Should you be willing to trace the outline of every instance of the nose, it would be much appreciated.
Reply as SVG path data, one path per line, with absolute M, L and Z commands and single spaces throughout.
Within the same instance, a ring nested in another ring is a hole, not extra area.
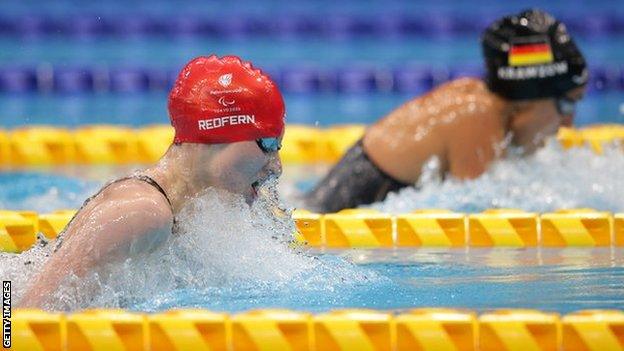
M 276 151 L 273 156 L 271 158 L 269 162 L 268 167 L 269 172 L 279 177 L 282 173 L 282 165 L 281 160 L 278 153 Z
M 572 127 L 574 115 L 563 115 L 561 119 L 561 126 L 566 127 Z

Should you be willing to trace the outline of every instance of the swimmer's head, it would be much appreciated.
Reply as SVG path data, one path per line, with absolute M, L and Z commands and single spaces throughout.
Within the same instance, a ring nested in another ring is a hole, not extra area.
M 174 143 L 222 144 L 243 141 L 252 141 L 262 138 L 278 137 L 283 133 L 285 109 L 283 98 L 276 85 L 267 75 L 235 56 L 218 57 L 213 55 L 208 57 L 198 57 L 189 62 L 181 71 L 169 95 L 168 106 L 171 123 L 175 130 Z
M 574 115 L 576 103 L 583 97 L 588 79 L 588 72 L 584 57 L 567 31 L 566 26 L 547 13 L 533 8 L 515 15 L 503 17 L 491 24 L 482 35 L 482 45 L 486 68 L 486 83 L 490 91 L 512 102 L 513 110 L 508 126 L 513 135 L 513 143 L 522 147 L 529 152 L 542 145 L 546 138 L 556 133 L 560 126 L 570 124 Z
M 530 153 L 542 146 L 547 138 L 557 133 L 558 129 L 562 126 L 571 126 L 574 114 L 574 111 L 561 111 L 561 108 L 557 108 L 557 100 L 552 98 L 546 98 L 542 99 L 524 100 L 515 101 L 511 106 L 511 114 L 507 123 L 508 131 L 512 133 L 512 141 L 514 145 L 522 147 L 526 153 Z M 569 103 L 573 104 L 582 99 L 585 91 L 585 87 L 578 87 L 565 93 L 565 99 Z
M 588 80 L 588 72 L 585 59 L 568 32 L 566 26 L 544 11 L 533 9 L 513 15 L 504 17 L 491 24 L 482 35 L 482 46 L 486 67 L 486 83 L 491 91 L 509 100 L 524 100 L 550 98 L 563 98 L 570 91 L 576 88 L 585 86 Z
M 242 195 L 250 202 L 255 198 L 259 185 L 269 177 L 281 174 L 281 165 L 278 153 L 284 130 L 285 107 L 281 93 L 275 84 L 267 75 L 235 56 L 194 58 L 181 71 L 169 95 L 168 106 L 171 123 L 175 131 L 174 144 L 169 153 L 187 163 L 186 178 L 198 188 L 214 186 Z

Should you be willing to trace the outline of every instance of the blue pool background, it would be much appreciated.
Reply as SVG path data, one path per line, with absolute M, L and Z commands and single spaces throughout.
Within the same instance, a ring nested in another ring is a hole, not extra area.
M 26 0 L 0 3 L 0 129 L 40 123 L 72 127 L 85 124 L 108 123 L 138 126 L 155 123 L 168 123 L 166 108 L 166 88 L 182 65 L 191 57 L 208 54 L 237 54 L 269 72 L 284 89 L 289 122 L 325 125 L 344 123 L 370 123 L 412 97 L 449 78 L 469 74 L 478 74 L 481 66 L 479 30 L 499 16 L 535 5 L 567 21 L 593 70 L 589 94 L 578 107 L 577 125 L 624 121 L 624 6 L 617 0 L 579 1 L 411 1 L 247 0 L 230 2 L 193 0 L 188 2 L 121 0 L 85 3 L 73 0 L 48 1 Z M 227 311 L 238 311 L 256 307 L 281 307 L 317 311 L 340 307 L 361 307 L 400 309 L 418 306 L 443 306 L 488 309 L 502 307 L 524 307 L 565 312 L 585 308 L 624 308 L 624 260 L 621 250 L 608 248 L 593 250 L 443 250 L 351 251 L 340 254 L 358 265 L 349 270 L 378 277 L 346 284 L 325 284 L 338 276 L 318 271 L 308 286 L 295 279 L 278 284 L 262 281 L 235 281 L 225 285 L 174 290 L 145 300 L 124 301 L 123 306 L 149 311 L 182 306 L 197 306 Z M 107 180 L 128 171 L 124 168 L 63 168 L 0 173 L 0 203 L 3 208 L 48 211 L 77 206 Z M 391 80 L 389 87 L 372 84 L 371 77 Z M 320 256 L 330 266 L 341 260 L 332 254 Z M 561 173 L 576 171 L 571 161 Z M 319 77 L 329 77 L 327 87 L 317 81 Z M 93 81 L 105 76 L 102 86 Z M 407 86 L 396 83 L 406 79 Z
M 111 123 L 137 126 L 153 123 L 167 123 L 166 90 L 182 65 L 191 57 L 213 53 L 220 55 L 237 54 L 269 72 L 285 92 L 289 122 L 326 125 L 340 123 L 371 123 L 412 97 L 449 78 L 465 75 L 478 75 L 481 69 L 479 33 L 489 23 L 501 15 L 534 6 L 541 7 L 566 21 L 593 69 L 589 95 L 579 106 L 577 124 L 624 121 L 624 7 L 617 1 L 475 1 L 344 1 L 278 0 L 218 2 L 193 0 L 182 5 L 166 0 L 144 1 L 134 0 L 84 4 L 69 0 L 43 2 L 30 0 L 0 4 L 0 126 L 8 128 L 26 124 L 51 124 L 71 126 L 95 123 Z M 390 80 L 389 87 L 373 83 L 371 79 Z M 318 81 L 327 78 L 329 87 Z M 419 77 L 421 70 L 427 77 Z

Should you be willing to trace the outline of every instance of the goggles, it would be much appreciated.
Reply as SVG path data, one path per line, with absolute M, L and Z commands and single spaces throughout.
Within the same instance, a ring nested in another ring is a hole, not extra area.
M 271 137 L 267 138 L 262 138 L 256 139 L 256 142 L 260 149 L 265 153 L 278 152 L 281 148 L 281 138 L 275 137 Z
M 561 115 L 571 115 L 575 114 L 576 110 L 576 105 L 578 101 L 578 100 L 571 99 L 567 97 L 559 97 L 555 99 L 557 110 Z

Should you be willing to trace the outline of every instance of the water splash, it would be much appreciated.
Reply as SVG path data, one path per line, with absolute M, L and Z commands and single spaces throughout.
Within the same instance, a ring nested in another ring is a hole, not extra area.
M 616 145 L 607 145 L 602 155 L 597 155 L 588 148 L 575 148 L 564 151 L 556 140 L 550 139 L 546 146 L 531 156 L 523 158 L 513 152 L 508 158 L 494 163 L 488 171 L 477 179 L 464 181 L 453 179 L 440 180 L 433 177 L 422 181 L 419 188 L 407 188 L 395 193 L 389 194 L 385 200 L 369 206 L 392 214 L 406 212 L 421 208 L 442 208 L 466 212 L 478 212 L 488 208 L 518 208 L 531 211 L 544 212 L 563 208 L 586 207 L 615 212 L 624 210 L 624 189 L 620 184 L 620 179 L 624 179 L 624 159 L 621 147 Z
M 3 280 L 10 280 L 12 283 L 12 293 L 15 300 L 19 300 L 31 280 L 42 268 L 52 251 L 53 247 L 41 235 L 36 243 L 31 249 L 20 254 L 0 253 L 0 277 Z
M 232 309 L 237 305 L 229 305 L 237 299 L 269 298 L 278 296 L 310 293 L 314 296 L 322 296 L 322 292 L 369 282 L 377 278 L 375 274 L 342 260 L 328 259 L 321 260 L 303 253 L 289 242 L 295 226 L 288 215 L 274 216 L 279 200 L 274 191 L 277 181 L 272 179 L 260 191 L 261 197 L 250 208 L 242 197 L 214 189 L 210 189 L 187 205 L 178 216 L 179 230 L 154 252 L 137 255 L 120 262 L 108 263 L 81 277 L 69 275 L 43 308 L 57 310 L 72 310 L 94 306 L 136 308 L 147 310 L 194 305 L 208 305 Z M 19 255 L 0 255 L 0 277 L 15 281 L 16 301 L 23 293 L 23 287 L 44 264 L 49 252 L 48 247 L 39 247 Z M 181 298 L 190 293 L 194 298 Z M 289 211 L 277 210 L 285 215 Z

